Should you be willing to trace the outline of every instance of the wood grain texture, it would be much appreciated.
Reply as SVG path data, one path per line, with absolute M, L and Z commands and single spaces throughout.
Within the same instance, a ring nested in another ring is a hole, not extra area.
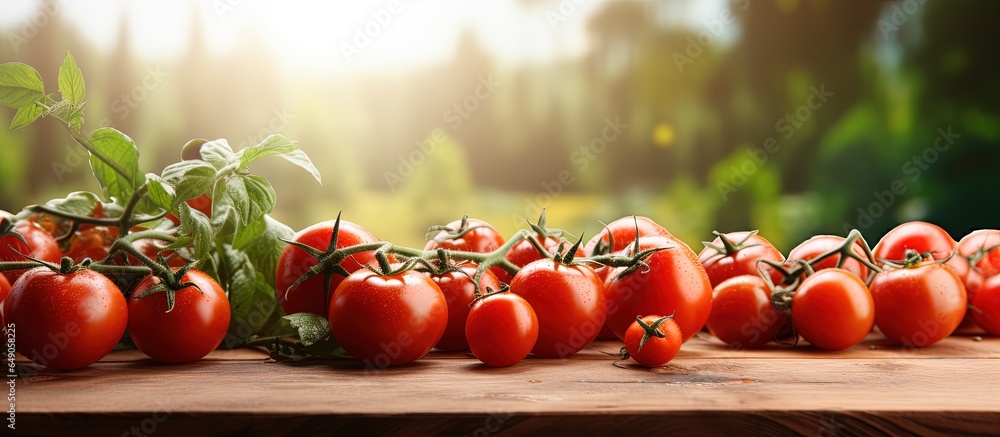
M 465 354 L 435 353 L 410 365 L 380 371 L 351 361 L 335 360 L 288 364 L 266 363 L 264 354 L 253 350 L 217 351 L 206 361 L 177 366 L 155 364 L 134 351 L 117 352 L 89 368 L 69 373 L 53 372 L 25 362 L 17 366 L 24 375 L 17 382 L 18 430 L 36 436 L 72 428 L 74 435 L 121 435 L 136 427 L 140 434 L 173 435 L 315 434 L 321 432 L 378 434 L 517 435 L 541 433 L 558 435 L 695 433 L 699 435 L 767 434 L 826 435 L 917 434 L 1000 434 L 1000 338 L 952 337 L 933 347 L 916 350 L 899 348 L 874 335 L 862 345 L 836 354 L 805 348 L 776 347 L 757 351 L 732 351 L 710 337 L 693 339 L 667 367 L 652 370 L 629 365 L 620 370 L 601 351 L 617 351 L 619 342 L 599 342 L 568 360 L 529 359 L 510 368 L 487 368 Z

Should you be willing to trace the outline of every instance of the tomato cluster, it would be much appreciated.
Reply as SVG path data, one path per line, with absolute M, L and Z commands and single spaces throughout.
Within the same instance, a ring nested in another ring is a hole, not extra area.
M 57 370 L 73 370 L 89 366 L 104 357 L 122 340 L 125 333 L 139 349 L 155 360 L 170 363 L 190 362 L 200 359 L 219 346 L 229 327 L 230 307 L 226 293 L 213 278 L 197 270 L 183 268 L 185 260 L 156 239 L 139 239 L 131 245 L 137 255 L 122 253 L 109 257 L 112 245 L 118 237 L 118 228 L 104 226 L 82 225 L 69 228 L 55 224 L 47 215 L 10 223 L 13 217 L 8 213 L 0 211 L 8 229 L 0 230 L 0 262 L 47 262 L 31 269 L 7 270 L 0 277 L 0 326 L 17 328 L 16 350 L 38 364 Z M 162 259 L 167 263 L 161 268 L 183 269 L 178 275 L 180 284 L 186 285 L 177 290 L 167 288 L 159 276 L 149 275 L 125 291 L 109 277 L 86 267 L 92 261 L 106 261 L 109 265 L 136 266 L 144 265 L 136 256 Z M 92 218 L 104 218 L 99 206 L 92 213 Z M 55 239 L 59 232 L 66 232 L 62 245 Z

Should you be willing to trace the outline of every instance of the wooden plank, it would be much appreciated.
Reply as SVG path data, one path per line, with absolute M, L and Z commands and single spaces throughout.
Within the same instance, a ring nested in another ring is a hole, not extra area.
M 668 367 L 650 370 L 628 364 L 624 370 L 611 365 L 613 359 L 597 351 L 616 351 L 618 342 L 600 342 L 568 360 L 529 359 L 510 368 L 490 369 L 463 354 L 434 353 L 411 365 L 383 370 L 369 369 L 354 361 L 334 360 L 299 363 L 266 363 L 263 352 L 248 350 L 214 352 L 209 360 L 183 365 L 160 365 L 133 351 L 117 352 L 100 363 L 76 372 L 53 372 L 31 364 L 18 365 L 27 375 L 17 381 L 18 428 L 40 433 L 64 429 L 119 435 L 137 425 L 191 435 L 267 430 L 309 434 L 318 430 L 381 433 L 408 431 L 422 434 L 491 435 L 494 428 L 511 433 L 567 433 L 571 430 L 606 433 L 664 430 L 717 434 L 746 432 L 842 435 L 882 433 L 1000 433 L 1000 339 L 955 337 L 929 348 L 909 351 L 874 337 L 862 345 L 840 353 L 777 347 L 762 351 L 733 351 L 711 338 L 690 341 Z

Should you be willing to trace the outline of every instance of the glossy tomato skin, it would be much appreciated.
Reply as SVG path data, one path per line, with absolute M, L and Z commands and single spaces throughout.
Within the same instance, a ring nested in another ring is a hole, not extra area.
M 517 242 L 506 254 L 506 259 L 518 267 L 523 267 L 535 261 L 542 259 L 542 255 L 538 251 L 527 239 Z M 542 238 L 537 235 L 535 237 L 550 254 L 555 254 L 562 244 L 564 252 L 568 250 L 574 245 L 564 238 L 548 237 Z M 578 248 L 574 253 L 574 257 L 580 258 L 585 256 L 583 248 Z M 509 274 L 505 277 L 510 278 Z
M 801 243 L 790 251 L 786 262 L 789 266 L 795 261 L 800 260 L 811 261 L 825 253 L 838 248 L 844 244 L 845 238 L 833 235 L 817 235 Z M 863 280 L 867 280 L 870 273 L 870 269 L 856 259 L 850 258 L 844 261 L 842 268 L 854 274 Z M 815 271 L 832 268 L 836 268 L 841 257 L 840 253 L 827 258 L 812 266 Z M 866 255 L 860 242 L 856 242 L 852 247 L 852 252 L 865 259 Z
M 644 328 L 636 321 L 627 329 L 624 340 L 625 346 L 630 357 L 639 364 L 646 367 L 660 367 L 665 365 L 674 358 L 679 351 L 683 341 L 682 331 L 673 319 L 666 319 L 656 328 L 664 334 L 663 338 L 652 335 L 640 349 L 640 343 L 646 332 Z M 642 317 L 642 321 L 650 327 L 662 316 L 651 315 Z
M 714 289 L 712 303 L 712 311 L 707 324 L 709 331 L 733 349 L 742 349 L 759 347 L 771 341 L 788 321 L 786 313 L 775 310 L 771 300 L 771 290 L 760 276 L 742 275 L 725 280 Z
M 102 260 L 108 256 L 110 248 L 119 234 L 118 228 L 111 228 L 103 226 L 97 226 L 81 230 L 75 233 L 70 239 L 69 247 L 64 255 L 71 258 L 78 263 L 82 262 L 85 258 L 89 258 L 94 261 L 98 261 Z
M 992 249 L 1000 246 L 1000 230 L 990 229 L 981 229 L 972 232 L 961 240 L 958 244 L 958 254 L 967 258 L 974 255 L 978 258 L 973 268 L 985 278 L 988 278 L 1000 274 L 1000 248 Z
M 366 269 L 354 272 L 339 284 L 333 296 L 328 315 L 332 333 L 347 353 L 372 368 L 382 368 L 409 363 L 426 355 L 440 339 L 446 329 L 448 321 L 448 305 L 444 295 L 435 283 L 425 275 L 412 270 L 389 276 L 382 276 Z
M 644 250 L 662 247 L 672 247 L 655 253 L 646 261 L 649 267 L 648 271 L 640 268 L 627 275 L 620 275 L 622 268 L 613 273 L 607 290 L 608 308 L 608 325 L 619 339 L 623 339 L 628 328 L 637 316 L 649 314 L 672 314 L 686 341 L 693 337 L 707 323 L 712 307 L 712 288 L 708 275 L 692 250 L 682 242 L 657 236 L 639 238 L 640 248 Z
M 141 239 L 134 242 L 133 245 L 140 253 L 153 260 L 157 260 L 157 255 L 161 254 L 167 262 L 167 265 L 172 268 L 180 268 L 187 264 L 187 261 L 182 258 L 172 250 L 166 250 L 166 244 L 160 241 L 152 239 Z M 142 265 L 140 260 L 128 254 L 127 259 L 129 265 Z
M 487 253 L 495 250 L 502 246 L 506 241 L 497 229 L 487 222 L 479 219 L 469 218 L 466 223 L 468 231 L 461 237 L 454 239 L 447 238 L 448 231 L 441 231 L 425 244 L 424 250 L 433 251 L 439 248 L 454 251 L 465 251 L 479 253 Z M 489 269 L 502 283 L 509 283 L 512 276 L 499 266 L 494 266 Z M 461 227 L 461 220 L 457 220 L 447 224 L 446 227 L 453 229 Z
M 168 313 L 166 293 L 160 292 L 141 298 L 137 297 L 161 283 L 161 278 L 149 275 L 137 285 L 128 304 L 129 316 L 128 329 L 132 340 L 141 351 L 154 360 L 166 363 L 185 363 L 199 360 L 217 348 L 224 338 L 228 329 L 231 315 L 229 301 L 221 286 L 210 276 L 193 268 L 184 274 L 181 281 L 194 283 L 197 287 L 187 287 L 176 292 L 174 308 Z
M 25 254 L 37 259 L 58 264 L 61 258 L 61 251 L 54 237 L 37 224 L 31 221 L 19 221 L 14 226 L 14 230 L 22 236 L 27 243 L 27 247 L 22 241 L 11 235 L 0 237 L 0 262 L 18 262 L 29 261 L 19 254 Z M 12 284 L 28 270 L 9 270 L 2 273 Z M 13 218 L 9 213 L 0 211 L 0 218 Z
M 426 273 L 442 292 L 448 305 L 448 319 L 447 326 L 441 338 L 434 347 L 443 351 L 464 351 L 469 349 L 469 344 L 466 337 L 466 323 L 470 313 L 470 305 L 475 298 L 475 287 L 473 280 L 478 266 L 473 263 L 465 263 L 460 266 L 458 271 L 450 271 L 442 275 Z M 481 293 L 485 294 L 489 288 L 495 291 L 500 289 L 500 284 L 496 277 L 487 269 L 479 282 Z
M 926 263 L 917 267 L 896 269 L 887 268 L 875 276 L 870 288 L 875 306 L 875 323 L 883 334 L 895 342 L 908 347 L 923 347 L 931 345 L 952 334 L 959 325 L 965 315 L 967 304 L 967 298 L 961 278 L 948 267 L 934 263 Z
M 615 241 L 606 253 L 612 253 L 626 249 L 633 244 L 636 238 L 636 226 L 639 236 L 663 236 L 675 241 L 675 238 L 662 226 L 651 219 L 641 216 L 626 216 L 609 223 L 596 235 L 590 239 L 584 247 L 587 255 L 601 255 L 594 252 L 601 240 L 606 244 L 609 242 L 609 234 Z
M 3 318 L 3 302 L 6 297 L 9 293 L 11 286 L 5 276 L 0 275 L 0 333 L 6 333 L 6 324 Z
M 127 305 L 121 291 L 105 276 L 89 270 L 83 270 L 63 275 L 42 267 L 27 271 L 14 285 L 4 302 L 4 313 L 6 322 L 16 324 L 17 334 L 16 348 L 19 352 L 38 364 L 57 370 L 73 370 L 85 367 L 96 362 L 111 351 L 124 334 L 128 321 Z
M 510 291 L 524 298 L 535 311 L 539 324 L 539 334 L 532 353 L 542 358 L 564 358 L 574 354 L 593 342 L 606 319 L 604 285 L 591 268 L 583 265 L 568 265 L 557 263 L 551 259 L 543 259 L 528 264 L 515 276 L 510 285 Z
M 871 330 L 874 324 L 875 313 L 873 299 L 867 287 L 857 276 L 845 270 L 836 268 L 821 270 L 803 280 L 792 301 L 792 321 L 797 333 L 815 347 L 833 351 L 847 349 L 861 342 Z
M 327 316 L 328 306 L 324 292 L 323 274 L 317 275 L 291 289 L 291 285 L 317 263 L 316 259 L 301 249 L 292 245 L 287 245 L 279 258 L 276 275 L 276 289 L 279 300 L 287 315 L 304 312 Z M 293 241 L 305 244 L 318 250 L 325 251 L 331 240 L 335 221 L 328 221 L 313 225 L 299 232 L 293 237 Z M 371 232 L 356 224 L 341 219 L 337 243 L 338 248 L 379 241 Z M 349 273 L 362 269 L 365 265 L 378 266 L 373 250 L 356 254 L 342 262 L 341 266 Z M 330 295 L 344 279 L 340 274 L 333 274 L 330 281 Z M 389 255 L 390 263 L 395 260 Z
M 761 263 L 758 271 L 758 260 L 767 260 L 779 263 L 784 262 L 784 256 L 768 241 L 759 235 L 750 235 L 747 231 L 723 234 L 731 241 L 737 243 L 746 240 L 743 244 L 743 248 L 732 254 L 728 254 L 707 246 L 699 253 L 699 260 L 704 267 L 713 287 L 717 286 L 727 279 L 743 275 L 758 275 L 761 270 L 770 276 L 775 269 L 765 264 Z M 712 243 L 718 247 L 724 247 L 721 238 L 717 237 Z
M 904 223 L 889 231 L 879 242 L 872 251 L 876 260 L 887 260 L 899 262 L 905 259 L 906 250 L 910 249 L 915 250 L 921 254 L 930 252 L 935 260 L 941 260 L 949 258 L 955 250 L 957 244 L 945 230 L 934 224 L 917 221 Z M 970 270 L 968 260 L 958 256 L 954 256 L 947 263 L 959 276 L 964 278 Z
M 996 336 L 1000 336 L 1000 275 L 996 275 L 986 280 L 976 295 L 971 301 L 972 307 L 968 311 L 975 323 L 989 334 Z
M 535 346 L 539 333 L 538 317 L 532 307 L 525 299 L 514 293 L 504 292 L 487 297 L 475 303 L 469 314 L 465 333 L 474 356 L 486 365 L 494 367 L 503 367 L 512 365 L 524 359 Z

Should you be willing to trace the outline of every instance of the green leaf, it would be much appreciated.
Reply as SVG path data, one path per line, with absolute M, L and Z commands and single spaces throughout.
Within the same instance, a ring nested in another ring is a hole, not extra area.
M 210 141 L 203 144 L 200 149 L 200 154 L 203 160 L 213 165 L 216 169 L 220 170 L 229 165 L 238 162 L 238 158 L 225 139 L 217 139 L 219 140 Z
M 272 314 L 280 308 L 273 289 L 267 285 L 260 274 L 256 271 L 247 254 L 241 251 L 225 246 L 220 254 L 228 276 L 225 280 L 228 284 L 231 317 L 229 333 L 226 340 L 232 342 L 234 337 L 240 342 L 258 333 L 270 319 Z
M 243 149 L 238 152 L 241 167 L 245 167 L 251 163 L 261 158 L 268 156 L 277 155 L 298 166 L 306 170 L 320 183 L 322 183 L 321 175 L 308 156 L 298 147 L 297 143 L 288 139 L 282 135 L 278 134 L 273 134 L 264 139 L 261 143 Z
M 59 211 L 74 215 L 89 216 L 93 211 L 96 205 L 101 201 L 97 194 L 89 192 L 72 192 L 66 198 L 50 200 L 44 205 Z
M 176 195 L 173 187 L 169 184 L 163 181 L 158 175 L 152 174 L 147 174 L 146 179 L 147 177 L 148 196 L 155 204 L 162 208 L 170 210 Z
M 289 321 L 292 327 L 297 329 L 299 338 L 302 344 L 307 347 L 331 336 L 330 326 L 326 317 L 310 313 L 297 313 L 283 317 Z
M 10 127 L 11 130 L 15 130 L 21 128 L 30 124 L 39 118 L 45 110 L 43 107 L 32 103 L 31 105 L 25 106 L 17 110 L 12 120 Z
M 31 105 L 44 96 L 44 87 L 41 76 L 34 68 L 19 62 L 0 63 L 0 103 L 18 109 Z
M 201 212 L 192 208 L 185 203 L 179 204 L 179 213 L 180 225 L 178 231 L 178 235 L 192 234 L 194 246 L 194 255 L 196 259 L 202 259 L 208 255 L 213 243 L 213 231 L 211 223 L 207 216 Z
M 249 225 L 273 210 L 276 201 L 274 191 L 269 182 L 262 177 L 251 175 L 237 175 L 230 178 L 226 183 L 226 192 L 229 196 L 238 215 L 240 227 Z
M 173 187 L 175 194 L 174 203 L 167 207 L 172 210 L 180 203 L 204 194 L 212 188 L 217 171 L 215 167 L 205 161 L 195 160 L 188 160 L 169 165 L 162 173 L 162 179 Z
M 258 271 L 262 272 L 268 284 L 275 284 L 275 278 L 278 261 L 287 244 L 282 239 L 291 239 L 294 235 L 294 230 L 265 214 L 262 220 L 241 230 L 234 242 L 234 248 L 245 251 Z M 244 231 L 257 232 L 256 236 L 249 238 L 243 238 Z M 259 230 L 251 229 L 260 226 L 263 222 L 263 229 Z
M 78 106 L 82 103 L 85 93 L 85 83 L 82 73 L 71 54 L 68 50 L 63 65 L 60 67 L 58 75 L 58 88 L 63 97 L 73 103 L 73 105 Z
M 127 202 L 133 193 L 144 181 L 144 174 L 140 171 L 138 163 L 139 153 L 132 139 L 114 128 L 105 127 L 94 131 L 90 138 L 91 145 L 107 158 L 113 162 L 124 171 L 124 175 L 120 174 L 114 169 L 96 156 L 92 155 L 90 159 L 92 170 L 97 179 L 107 200 L 115 199 L 119 202 Z

